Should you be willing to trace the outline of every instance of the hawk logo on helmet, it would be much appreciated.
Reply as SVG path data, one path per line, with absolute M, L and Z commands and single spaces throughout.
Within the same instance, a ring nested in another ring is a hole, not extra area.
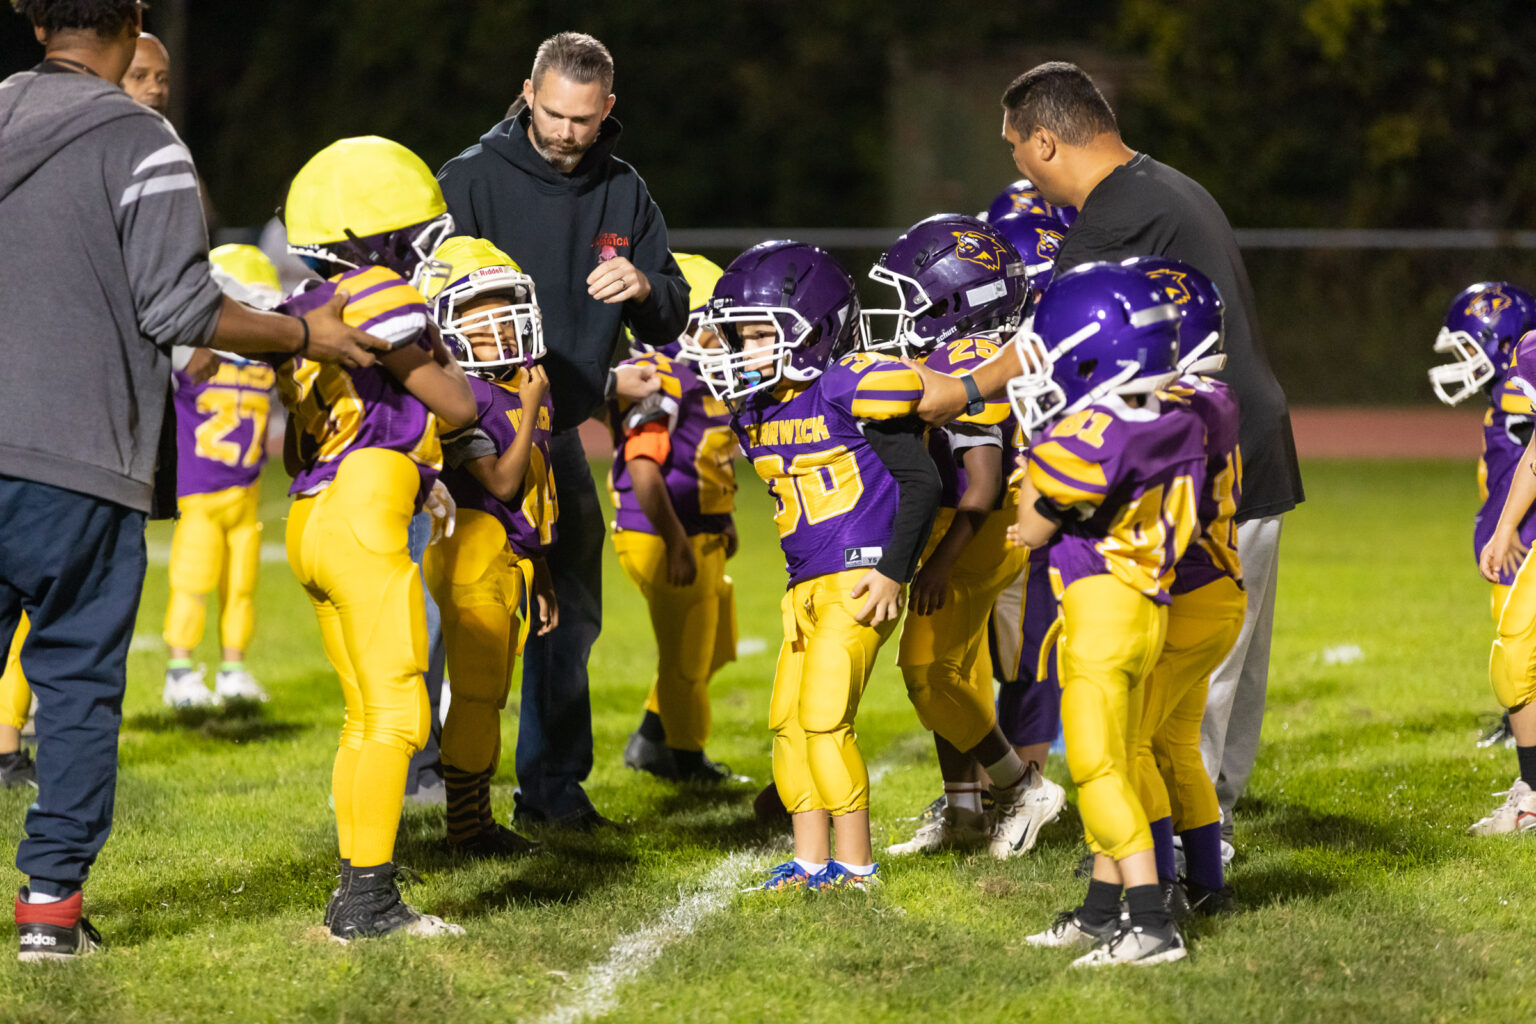
M 977 264 L 989 270 L 1001 270 L 1006 259 L 1006 253 L 998 242 L 977 231 L 951 232 L 956 240 L 956 256 L 960 259 Z
M 1064 236 L 1062 232 L 1041 228 L 1035 228 L 1039 239 L 1036 248 L 1036 253 L 1041 259 L 1053 261 L 1057 258 Z
M 1465 315 L 1486 321 L 1492 319 L 1513 304 L 1511 298 L 1499 288 L 1495 287 L 1477 295 L 1465 310 Z
M 1012 211 L 1018 213 L 1049 215 L 1050 211 L 1038 189 L 1011 193 L 1009 199 L 1012 205 Z
M 1146 275 L 1165 291 L 1170 301 L 1180 305 L 1188 304 L 1193 297 L 1188 285 L 1186 272 L 1164 267 L 1146 271 Z

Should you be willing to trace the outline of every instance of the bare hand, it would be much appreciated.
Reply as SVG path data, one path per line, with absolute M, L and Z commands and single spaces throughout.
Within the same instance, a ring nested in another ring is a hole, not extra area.
M 918 572 L 911 587 L 910 606 L 915 615 L 930 615 L 943 608 L 948 595 L 951 566 L 931 559 Z
M 651 287 L 648 277 L 624 257 L 615 257 L 602 263 L 590 273 L 587 279 L 589 296 L 610 304 L 631 300 L 642 301 L 650 295 Z
M 668 584 L 675 587 L 687 587 L 693 584 L 697 576 L 697 561 L 691 544 L 685 538 L 682 543 L 667 545 L 667 563 L 666 576 Z
M 734 521 L 731 521 L 723 532 L 725 539 L 725 555 L 728 560 L 734 557 L 739 549 L 739 537 Z
M 660 390 L 661 384 L 655 365 L 649 362 L 642 362 L 621 365 L 614 368 L 616 395 L 634 401 L 638 401 L 650 396 Z
M 958 377 L 936 371 L 915 360 L 903 358 L 901 362 L 917 372 L 922 381 L 924 392 L 918 408 L 918 413 L 925 422 L 935 426 L 945 424 L 962 415 L 969 401 L 964 386 Z
M 559 609 L 552 579 L 543 558 L 534 559 L 533 591 L 538 611 L 540 625 L 536 635 L 543 636 L 557 628 L 559 620 Z
M 1494 535 L 1484 547 L 1479 557 L 1479 568 L 1483 576 L 1490 582 L 1499 583 L 1501 570 L 1511 575 L 1518 571 L 1527 554 L 1528 550 L 1515 531 L 1496 530 Z
M 860 623 L 870 626 L 878 626 L 888 621 L 894 621 L 902 614 L 902 584 L 885 576 L 877 570 L 871 569 L 860 578 L 853 589 L 850 596 L 856 599 L 867 594 L 867 599 L 856 617 Z
M 457 506 L 446 486 L 441 480 L 435 480 L 424 504 L 424 509 L 431 516 L 430 525 L 429 545 L 437 543 L 453 535 L 456 523 Z
M 187 363 L 182 371 L 196 384 L 204 383 L 213 377 L 223 363 L 223 359 L 211 349 L 199 347 L 193 349 Z
M 303 352 L 303 358 L 323 363 L 334 363 L 349 367 L 366 367 L 375 363 L 374 352 L 388 352 L 389 343 L 348 325 L 342 320 L 342 312 L 350 298 L 348 291 L 339 289 L 326 304 L 302 317 L 310 329 L 308 348 Z
M 1009 525 L 1006 530 L 1006 539 L 1010 547 L 1028 547 L 1022 542 L 1023 529 L 1019 523 L 1016 522 Z
M 523 379 L 518 390 L 519 396 L 525 409 L 535 409 L 542 404 L 549 391 L 549 383 L 546 370 L 538 364 L 525 369 Z

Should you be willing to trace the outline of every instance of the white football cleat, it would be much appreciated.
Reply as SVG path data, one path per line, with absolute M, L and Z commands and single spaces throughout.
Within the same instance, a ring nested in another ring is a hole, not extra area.
M 932 853 L 953 849 L 975 849 L 987 844 L 990 838 L 985 812 L 946 807 L 939 817 L 920 826 L 911 840 L 889 846 L 886 853 L 897 856 L 921 853 Z
M 1049 928 L 1042 932 L 1027 936 L 1025 941 L 1032 946 L 1047 948 L 1081 948 L 1094 946 L 1110 941 L 1122 925 L 1119 920 L 1113 921 L 1101 928 L 1089 925 L 1080 919 L 1075 909 L 1059 913 Z
M 222 703 L 220 696 L 206 685 L 204 668 L 200 666 L 195 669 L 167 669 L 162 696 L 164 705 L 175 708 L 215 707 Z
M 991 790 L 995 800 L 993 833 L 990 843 L 990 851 L 995 858 L 1004 859 L 1026 853 L 1033 847 L 1043 826 L 1055 820 L 1060 814 L 1065 802 L 1064 788 L 1045 777 L 1032 763 L 1022 780 L 1012 788 Z
M 224 700 L 267 702 L 269 697 L 250 672 L 244 669 L 221 671 L 216 674 L 215 693 Z
M 1517 779 L 1509 790 L 1502 794 L 1505 798 L 1504 802 L 1489 815 L 1481 819 L 1468 828 L 1468 834 L 1480 836 L 1524 832 L 1536 828 L 1536 792 L 1522 779 Z

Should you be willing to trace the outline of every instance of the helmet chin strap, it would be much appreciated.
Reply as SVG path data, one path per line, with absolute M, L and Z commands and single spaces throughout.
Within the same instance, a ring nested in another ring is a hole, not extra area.
M 343 231 L 346 238 L 360 248 L 367 250 L 368 254 L 364 262 L 372 264 L 377 264 L 382 260 L 383 256 L 379 250 L 368 245 L 349 228 L 344 228 Z

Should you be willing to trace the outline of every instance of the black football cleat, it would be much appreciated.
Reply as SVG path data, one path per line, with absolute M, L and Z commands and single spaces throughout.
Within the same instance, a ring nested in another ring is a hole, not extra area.
M 333 940 L 345 944 L 357 938 L 372 938 L 396 933 L 430 937 L 464 935 L 463 928 L 432 915 L 423 914 L 403 902 L 396 881 L 396 867 L 392 862 L 365 867 L 344 866 L 340 889 L 328 911 L 330 932 Z

